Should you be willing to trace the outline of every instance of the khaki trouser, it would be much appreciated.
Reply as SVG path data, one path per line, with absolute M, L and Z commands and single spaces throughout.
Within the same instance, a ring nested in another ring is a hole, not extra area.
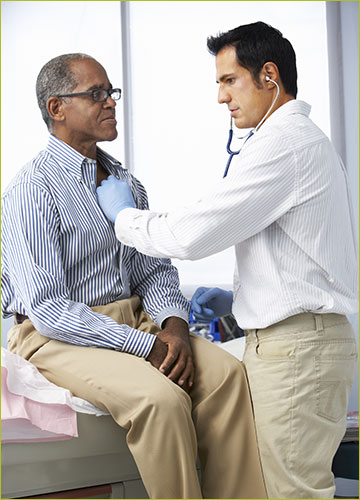
M 273 499 L 308 498 L 333 498 L 335 488 L 331 469 L 333 457 L 345 432 L 348 398 L 353 380 L 357 354 L 356 342 L 352 328 L 345 316 L 334 314 L 320 315 L 305 313 L 287 319 L 265 329 L 248 331 L 244 357 L 252 398 L 260 453 L 268 496 Z
M 127 430 L 127 442 L 136 462 L 150 498 L 242 498 L 255 499 L 266 498 L 258 452 L 251 404 L 245 370 L 241 362 L 215 345 L 195 335 L 190 337 L 196 367 L 194 384 L 189 395 L 150 364 L 145 359 L 108 349 L 83 347 L 52 340 L 39 334 L 28 319 L 12 329 L 9 333 L 9 349 L 33 363 L 45 377 L 55 384 L 67 388 L 76 396 L 86 399 L 100 408 L 108 411 L 119 425 Z M 119 323 L 125 323 L 155 334 L 158 329 L 140 307 L 140 301 L 136 296 L 132 298 L 92 309 L 109 316 Z M 197 454 L 200 458 L 202 483 L 200 488 L 196 468 Z

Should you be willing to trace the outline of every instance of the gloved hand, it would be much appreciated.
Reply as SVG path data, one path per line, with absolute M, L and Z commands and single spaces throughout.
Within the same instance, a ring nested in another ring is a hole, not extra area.
M 209 322 L 218 317 L 225 316 L 231 313 L 233 298 L 233 293 L 219 288 L 213 288 L 199 287 L 195 292 L 191 300 L 194 315 L 197 320 Z
M 102 181 L 100 186 L 97 189 L 98 200 L 101 207 L 106 216 L 114 223 L 117 215 L 120 211 L 126 208 L 135 208 L 134 200 L 129 185 L 124 181 L 118 179 L 111 174 L 107 179 Z

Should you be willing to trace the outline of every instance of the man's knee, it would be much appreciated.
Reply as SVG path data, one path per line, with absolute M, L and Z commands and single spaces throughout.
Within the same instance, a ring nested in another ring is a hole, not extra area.
M 159 380 L 158 385 L 153 387 L 151 391 L 148 391 L 143 400 L 146 402 L 147 411 L 153 411 L 162 415 L 166 418 L 166 416 L 172 417 L 176 414 L 183 411 L 191 414 L 192 403 L 189 395 L 179 386 L 163 375 Z
M 225 385 L 228 383 L 236 385 L 247 385 L 247 379 L 245 367 L 236 357 L 219 347 L 207 341 L 200 338 L 192 338 L 192 345 L 195 359 L 196 369 L 195 373 L 196 381 L 202 385 L 206 384 L 206 387 L 215 389 L 217 387 Z

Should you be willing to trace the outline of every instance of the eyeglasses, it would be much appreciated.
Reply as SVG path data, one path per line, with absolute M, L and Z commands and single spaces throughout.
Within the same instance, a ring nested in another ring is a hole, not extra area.
M 109 96 L 116 101 L 121 98 L 121 88 L 116 88 L 114 89 L 97 89 L 85 92 L 73 93 L 72 94 L 56 95 L 55 97 L 61 98 L 78 96 L 87 95 L 91 96 L 95 102 L 105 102 Z

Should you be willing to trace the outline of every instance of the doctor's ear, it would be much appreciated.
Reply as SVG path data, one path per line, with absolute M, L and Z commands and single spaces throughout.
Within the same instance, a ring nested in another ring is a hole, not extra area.
M 275 84 L 271 83 L 275 81 L 275 82 L 279 83 L 279 71 L 276 64 L 272 62 L 266 62 L 263 66 L 262 70 L 262 74 L 263 82 L 268 88 L 269 84 L 271 88 Z
M 272 86 L 277 85 L 278 85 L 276 80 L 272 78 L 270 78 L 267 74 L 265 77 L 265 82 L 267 83 L 271 82 Z

